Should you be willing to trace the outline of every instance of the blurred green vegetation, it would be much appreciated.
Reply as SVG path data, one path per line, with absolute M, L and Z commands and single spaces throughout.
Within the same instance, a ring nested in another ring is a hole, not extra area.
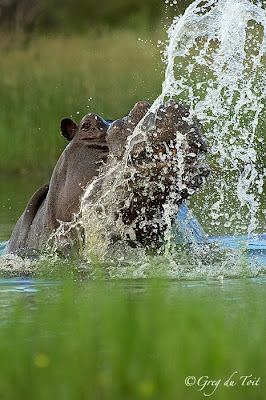
M 115 119 L 126 115 L 137 100 L 154 100 L 160 92 L 163 69 L 159 52 L 156 46 L 159 33 L 155 32 L 146 40 L 140 42 L 131 30 L 110 30 L 99 36 L 93 30 L 83 35 L 58 35 L 50 37 L 41 36 L 25 45 L 2 49 L 0 71 L 0 97 L 2 101 L 0 112 L 0 147 L 1 151 L 0 168 L 1 173 L 34 173 L 46 175 L 51 171 L 66 143 L 60 135 L 59 125 L 62 118 L 72 115 L 77 122 L 88 112 L 95 112 L 107 119 Z
M 130 27 L 136 30 L 153 28 L 157 26 L 158 21 L 166 19 L 167 17 L 183 13 L 185 9 L 193 0 L 176 0 L 172 1 L 156 0 L 101 0 L 100 2 L 96 0 L 76 0 L 74 3 L 70 0 L 58 0 L 56 3 L 51 0 L 6 0 L 0 3 L 0 26 L 5 30 L 10 31 L 29 32 L 66 32 L 70 33 L 77 32 L 86 31 L 90 28 L 100 27 L 102 26 L 115 28 L 120 27 Z
M 207 377 L 211 380 L 222 380 L 213 397 L 218 400 L 265 399 L 265 348 L 264 344 L 265 324 L 265 291 L 263 285 L 241 282 L 241 288 L 246 292 L 239 302 L 239 293 L 232 292 L 235 284 L 222 285 L 217 282 L 203 287 L 167 281 L 141 282 L 76 282 L 72 282 L 48 287 L 39 293 L 16 293 L 8 293 L 9 302 L 5 304 L 5 312 L 1 314 L 0 335 L 0 351 L 2 367 L 0 373 L 0 392 L 2 400 L 19 399 L 62 399 L 66 400 L 97 399 L 131 400 L 150 399 L 156 400 L 169 399 L 201 399 L 216 389 L 209 385 L 204 389 L 199 385 L 185 386 L 186 376 Z M 258 386 L 241 386 L 240 376 L 251 375 L 260 379 Z M 234 373 L 235 387 L 225 387 L 224 382 Z
M 164 24 L 170 24 L 173 15 L 180 14 L 191 1 L 180 1 L 166 5 L 163 0 L 136 1 L 104 0 L 100 3 L 93 0 L 59 1 L 55 3 L 50 0 L 8 0 L 0 4 L 0 29 L 2 33 L 0 48 L 1 63 L 0 68 L 0 147 L 1 151 L 0 166 L 0 174 L 14 173 L 25 174 L 32 173 L 44 175 L 48 177 L 66 143 L 59 135 L 59 120 L 72 114 L 78 123 L 83 115 L 91 111 L 111 119 L 125 116 L 137 100 L 154 100 L 160 92 L 163 68 L 157 44 L 158 39 L 163 40 L 165 36 Z M 142 40 L 138 41 L 139 35 Z

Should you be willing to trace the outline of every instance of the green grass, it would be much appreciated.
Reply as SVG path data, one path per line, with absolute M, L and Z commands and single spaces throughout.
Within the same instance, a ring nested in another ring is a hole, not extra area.
M 195 284 L 191 287 L 181 283 L 165 281 L 146 281 L 72 282 L 55 288 L 49 287 L 37 294 L 21 294 L 11 306 L 11 293 L 8 293 L 9 303 L 9 313 L 2 315 L 0 329 L 0 355 L 1 359 L 0 382 L 0 395 L 2 399 L 76 399 L 112 399 L 116 400 L 143 399 L 205 399 L 199 385 L 188 387 L 184 384 L 186 376 L 194 376 L 198 379 L 203 376 L 222 381 L 212 397 L 216 399 L 263 399 L 265 391 L 265 310 L 265 291 L 262 285 L 253 285 L 249 282 L 241 281 L 243 297 L 232 293 L 237 285 L 222 286 L 218 283 L 201 288 Z M 258 387 L 241 386 L 240 375 L 251 375 L 262 378 Z M 222 384 L 235 372 L 236 386 L 228 388 Z M 210 394 L 214 388 L 207 387 L 205 393 Z
M 105 32 L 98 36 L 93 32 L 81 35 L 46 37 L 38 37 L 23 46 L 4 46 L 1 51 L 0 80 L 0 96 L 1 100 L 0 117 L 0 146 L 1 150 L 0 171 L 4 173 L 44 173 L 50 172 L 66 143 L 59 135 L 59 123 L 62 118 L 72 115 L 77 122 L 88 112 L 95 112 L 107 119 L 115 119 L 126 115 L 137 100 L 154 100 L 160 92 L 162 80 L 162 66 L 159 53 L 156 47 L 156 32 L 146 42 L 138 41 L 138 36 L 130 30 Z

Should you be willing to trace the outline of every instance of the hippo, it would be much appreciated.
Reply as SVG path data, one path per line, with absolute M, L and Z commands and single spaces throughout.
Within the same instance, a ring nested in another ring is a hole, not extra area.
M 116 218 L 120 220 L 117 226 L 123 226 L 122 236 L 134 246 L 140 244 L 144 246 L 155 247 L 161 246 L 164 239 L 163 234 L 167 227 L 163 220 L 165 205 L 171 203 L 172 212 L 170 217 L 172 221 L 176 218 L 177 207 L 203 183 L 203 178 L 209 175 L 209 168 L 198 164 L 198 154 L 207 150 L 206 144 L 188 110 L 180 103 L 171 100 L 157 108 L 156 116 L 150 114 L 149 119 L 153 116 L 154 120 L 153 126 L 148 129 L 145 139 L 135 144 L 131 143 L 132 147 L 127 165 L 129 168 L 128 177 L 124 176 L 123 185 L 124 199 L 120 200 L 118 195 L 116 201 Z M 126 148 L 127 142 L 139 121 L 143 119 L 145 131 L 146 127 L 145 116 L 151 106 L 146 102 L 138 102 L 127 117 L 113 122 L 108 129 L 106 138 L 109 150 L 109 158 L 114 158 L 118 161 L 122 160 Z M 177 144 L 177 132 L 181 134 Z
M 116 218 L 120 220 L 125 229 L 124 239 L 134 246 L 138 245 L 143 246 L 161 242 L 165 226 L 160 227 L 157 221 L 162 214 L 164 207 L 174 191 L 178 193 L 175 203 L 180 204 L 198 188 L 209 173 L 208 168 L 197 164 L 198 154 L 206 151 L 206 144 L 188 110 L 181 104 L 171 100 L 158 108 L 154 122 L 148 131 L 145 142 L 138 140 L 133 145 L 126 163 L 126 169 L 123 173 L 124 180 L 122 194 L 116 206 Z M 66 118 L 61 121 L 61 133 L 69 142 L 59 158 L 53 171 L 50 181 L 39 188 L 33 195 L 15 226 L 7 246 L 7 252 L 21 255 L 33 251 L 40 251 L 45 249 L 48 240 L 61 224 L 71 222 L 74 215 L 79 212 L 81 198 L 87 185 L 96 179 L 100 180 L 94 190 L 99 190 L 109 169 L 116 164 L 113 174 L 122 169 L 122 162 L 130 139 L 137 125 L 149 114 L 150 104 L 141 100 L 133 108 L 126 117 L 116 120 L 105 120 L 93 112 L 84 116 L 78 126 L 71 118 Z M 180 133 L 181 140 L 177 149 L 176 142 L 176 132 Z M 133 229 L 134 234 L 126 234 L 129 227 Z M 182 166 L 177 160 L 182 152 Z M 149 189 L 142 183 L 148 180 Z

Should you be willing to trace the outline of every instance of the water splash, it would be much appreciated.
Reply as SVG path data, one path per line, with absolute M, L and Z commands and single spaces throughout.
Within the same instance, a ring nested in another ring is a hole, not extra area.
M 260 125 L 263 121 L 264 106 L 266 95 L 265 69 L 266 21 L 265 11 L 247 0 L 236 0 L 202 1 L 198 0 L 189 6 L 183 16 L 175 18 L 168 32 L 169 41 L 164 54 L 166 64 L 165 77 L 162 87 L 162 92 L 146 115 L 137 126 L 128 141 L 126 151 L 121 164 L 115 164 L 108 172 L 110 179 L 105 182 L 101 195 L 94 199 L 95 185 L 99 184 L 99 179 L 88 186 L 82 202 L 82 224 L 85 229 L 88 241 L 86 247 L 90 251 L 98 246 L 101 254 L 105 254 L 109 243 L 103 236 L 112 231 L 118 235 L 123 228 L 115 223 L 113 218 L 115 214 L 123 181 L 128 160 L 133 147 L 146 140 L 147 132 L 153 128 L 158 108 L 161 104 L 171 98 L 181 101 L 189 107 L 191 113 L 195 115 L 203 128 L 209 144 L 209 163 L 213 171 L 213 177 L 208 180 L 203 194 L 195 196 L 194 207 L 195 213 L 200 210 L 202 222 L 210 233 L 250 233 L 260 227 L 259 209 L 265 172 L 260 164 Z M 172 202 L 165 207 L 164 219 L 169 227 L 165 235 L 170 234 L 170 217 L 177 211 Z M 179 169 L 185 164 L 181 157 Z M 109 208 L 107 213 L 104 204 Z
M 62 237 L 76 230 L 76 237 L 85 244 L 83 255 L 84 263 L 79 264 L 81 269 L 95 264 L 95 260 L 102 262 L 108 277 L 126 277 L 163 276 L 189 279 L 234 276 L 255 276 L 266 271 L 248 263 L 244 249 L 221 252 L 211 246 L 194 246 L 192 253 L 181 247 L 174 248 L 171 241 L 172 235 L 171 218 L 178 213 L 175 202 L 168 202 L 165 206 L 163 218 L 167 228 L 165 233 L 166 245 L 163 253 L 155 256 L 140 248 L 130 248 L 124 241 L 114 241 L 120 237 L 125 227 L 117 216 L 117 205 L 125 196 L 130 203 L 133 193 L 126 192 L 127 186 L 123 184 L 131 173 L 128 166 L 132 148 L 146 141 L 148 132 L 154 128 L 159 106 L 170 98 L 183 102 L 198 121 L 208 142 L 208 160 L 212 173 L 201 192 L 195 193 L 189 205 L 199 218 L 207 233 L 220 234 L 249 233 L 263 229 L 263 216 L 261 209 L 265 168 L 263 164 L 263 123 L 265 118 L 266 80 L 265 69 L 266 15 L 263 9 L 247 0 L 214 0 L 204 1 L 196 0 L 187 9 L 183 16 L 175 18 L 168 31 L 168 40 L 164 55 L 166 66 L 162 91 L 145 116 L 139 123 L 127 142 L 125 154 L 120 163 L 110 162 L 108 168 L 103 168 L 102 174 L 87 187 L 81 202 L 81 210 L 70 224 L 62 224 L 53 237 L 55 251 Z M 182 156 L 176 160 L 179 170 L 185 165 Z M 176 135 L 176 146 L 180 148 L 182 136 Z M 130 228 L 126 234 L 131 235 Z
M 265 217 L 261 213 L 265 167 L 262 163 L 263 157 L 262 143 L 265 136 L 263 123 L 265 119 L 266 77 L 265 73 L 266 13 L 260 6 L 256 6 L 247 0 L 236 0 L 202 1 L 198 0 L 189 6 L 183 16 L 175 19 L 168 31 L 169 42 L 164 55 L 167 66 L 160 100 L 169 97 L 175 97 L 187 104 L 200 122 L 209 143 L 209 162 L 213 171 L 213 178 L 209 179 L 201 198 L 196 195 L 194 205 L 201 201 L 201 215 L 203 210 L 208 210 L 208 215 L 200 219 L 210 233 L 229 233 L 252 232 L 264 228 Z M 194 207 L 196 214 L 198 207 Z
M 82 233 L 85 244 L 84 258 L 89 259 L 95 254 L 103 261 L 109 253 L 109 244 L 125 230 L 121 219 L 117 218 L 117 208 L 122 199 L 130 203 L 133 195 L 126 184 L 126 175 L 133 176 L 127 165 L 133 148 L 147 140 L 147 133 L 154 128 L 159 106 L 170 98 L 183 102 L 197 118 L 203 128 L 209 144 L 209 160 L 213 173 L 202 194 L 195 196 L 194 211 L 200 210 L 202 222 L 210 233 L 250 233 L 259 228 L 259 208 L 263 182 L 264 170 L 260 165 L 259 154 L 260 139 L 258 136 L 259 126 L 263 120 L 264 103 L 266 95 L 265 73 L 266 18 L 265 11 L 247 0 L 235 0 L 203 1 L 197 0 L 187 8 L 183 16 L 175 18 L 168 32 L 169 41 L 164 54 L 166 68 L 162 91 L 145 116 L 138 124 L 128 140 L 125 153 L 121 162 L 116 162 L 103 169 L 103 173 L 86 188 L 81 204 L 81 212 L 76 217 L 74 225 Z M 171 240 L 171 221 L 177 212 L 176 203 L 178 192 L 172 194 L 173 201 L 168 201 L 164 208 L 163 223 L 167 225 L 165 236 L 167 244 L 164 250 L 169 259 L 173 259 Z M 184 158 L 180 153 L 176 161 L 180 171 L 184 170 Z M 176 148 L 180 148 L 181 135 L 176 134 Z M 151 185 L 148 179 L 144 191 Z M 132 233 L 128 228 L 127 236 L 131 237 Z M 158 181 L 158 189 L 162 182 Z

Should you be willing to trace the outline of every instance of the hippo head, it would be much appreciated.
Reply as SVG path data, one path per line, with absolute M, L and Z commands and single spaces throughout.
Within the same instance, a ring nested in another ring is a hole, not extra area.
M 209 174 L 209 169 L 205 166 L 200 165 L 198 158 L 199 154 L 206 151 L 206 144 L 188 110 L 180 103 L 171 100 L 161 105 L 155 113 L 149 112 L 150 106 L 148 102 L 138 102 L 126 117 L 115 121 L 108 127 L 106 140 L 109 150 L 109 162 L 115 159 L 118 163 L 123 159 L 127 148 L 127 157 L 126 164 L 129 172 L 124 174 L 126 188 L 124 192 L 128 197 L 120 208 L 119 217 L 125 226 L 133 227 L 134 234 L 130 233 L 130 237 L 136 243 L 153 245 L 161 241 L 162 235 L 166 228 L 163 215 L 166 204 L 170 204 L 173 211 L 172 216 L 173 221 L 176 214 L 176 206 L 193 193 L 203 183 L 203 178 Z M 135 130 L 137 124 L 143 139 L 131 140 L 134 135 L 139 136 Z
M 61 121 L 61 133 L 69 142 L 59 158 L 49 183 L 44 185 L 33 194 L 12 233 L 8 246 L 8 251 L 16 253 L 29 249 L 40 250 L 45 247 L 49 238 L 58 238 L 60 246 L 65 243 L 72 243 L 70 226 L 75 230 L 76 224 L 71 225 L 74 217 L 85 217 L 85 221 L 91 221 L 91 231 L 95 230 L 94 215 L 106 226 L 110 217 L 110 232 L 115 231 L 113 237 L 126 239 L 132 245 L 157 246 L 162 242 L 166 227 L 165 210 L 168 205 L 168 222 L 175 219 L 178 205 L 201 185 L 204 176 L 208 174 L 208 169 L 200 165 L 198 158 L 199 153 L 206 150 L 206 146 L 195 123 L 184 106 L 173 101 L 163 104 L 154 112 L 150 112 L 150 105 L 146 102 L 138 102 L 126 117 L 115 121 L 106 121 L 97 115 L 92 113 L 85 115 L 78 126 L 69 117 Z M 81 205 L 88 199 L 89 219 Z M 61 229 L 65 223 L 66 231 Z
M 203 178 L 209 174 L 208 168 L 201 166 L 198 159 L 199 154 L 206 151 L 206 145 L 199 131 L 188 110 L 180 103 L 171 100 L 159 106 L 155 112 L 151 112 L 149 103 L 142 101 L 137 103 L 125 118 L 107 122 L 97 115 L 91 113 L 83 117 L 78 127 L 71 119 L 64 119 L 61 123 L 62 134 L 71 142 L 64 152 L 64 157 L 66 161 L 68 181 L 66 185 L 60 185 L 68 190 L 61 195 L 60 205 L 65 196 L 65 203 L 69 202 L 69 193 L 72 193 L 76 210 L 83 190 L 95 177 L 99 177 L 100 184 L 94 187 L 92 195 L 96 200 L 88 199 L 89 203 L 96 201 L 100 196 L 100 190 L 115 191 L 115 198 L 106 203 L 105 209 L 113 209 L 112 214 L 117 221 L 121 235 L 135 245 L 151 245 L 161 243 L 166 226 L 164 214 L 167 203 L 172 211 L 171 219 L 175 218 L 178 205 L 195 191 L 202 184 Z M 69 210 L 69 218 L 74 209 L 64 207 L 64 213 Z M 111 176 L 107 171 L 115 165 L 116 166 Z M 140 134 L 135 131 L 138 124 Z M 102 173 L 99 174 L 101 164 L 103 168 Z
M 103 118 L 93 113 L 89 113 L 82 118 L 79 125 L 69 118 L 66 118 L 61 121 L 61 134 L 70 142 L 62 153 L 53 172 L 50 184 L 49 195 L 49 204 L 50 212 L 53 220 L 71 221 L 73 217 L 73 213 L 77 213 L 79 211 L 81 195 L 88 184 L 93 178 L 98 176 L 100 167 L 107 159 L 109 152 L 106 140 L 106 136 L 109 125 Z
M 72 119 L 66 118 L 61 121 L 61 133 L 68 141 L 72 141 L 74 139 L 75 143 L 84 141 L 86 142 L 95 143 L 97 142 L 106 143 L 106 135 L 107 129 L 109 125 L 105 120 L 96 114 L 90 113 L 83 117 L 78 127 Z

